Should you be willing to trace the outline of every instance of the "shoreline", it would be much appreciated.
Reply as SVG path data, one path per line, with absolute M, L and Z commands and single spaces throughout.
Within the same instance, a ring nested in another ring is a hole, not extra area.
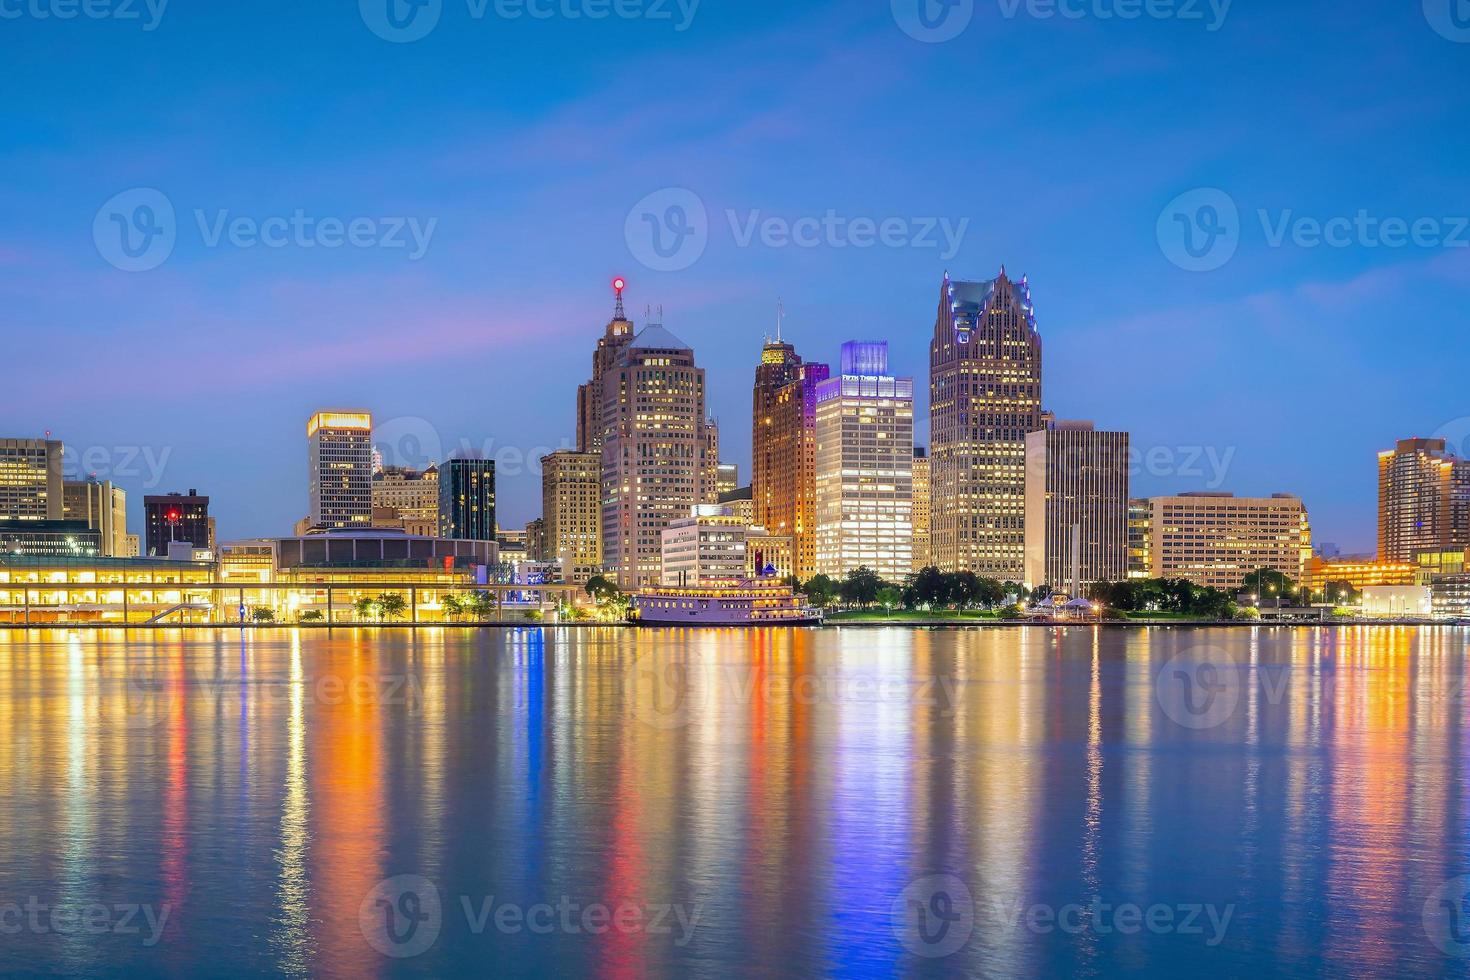
M 338 624 L 144 624 L 88 623 L 0 624 L 0 633 L 54 631 L 236 631 L 247 632 L 297 630 L 304 632 L 329 632 L 335 630 L 499 630 L 596 629 L 600 628 L 664 630 L 781 629 L 886 629 L 898 627 L 918 630 L 1001 629 L 1023 628 L 1040 629 L 1129 629 L 1154 628 L 1227 629 L 1274 628 L 1310 629 L 1357 627 L 1470 628 L 1452 623 L 1412 620 L 1338 620 L 1318 622 L 1292 621 L 1141 620 L 1088 622 L 1055 622 L 1031 620 L 996 620 L 940 619 L 921 621 L 903 619 L 830 620 L 818 626 L 648 625 L 630 622 L 589 622 L 535 623 L 531 622 Z

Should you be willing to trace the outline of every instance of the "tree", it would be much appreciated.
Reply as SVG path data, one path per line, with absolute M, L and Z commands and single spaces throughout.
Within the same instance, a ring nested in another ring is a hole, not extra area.
M 830 577 L 824 574 L 818 574 L 810 579 L 802 590 L 812 604 L 819 607 L 829 607 L 838 592 L 837 586 Z
M 1358 605 L 1361 601 L 1361 592 L 1345 581 L 1333 581 L 1327 583 L 1324 590 L 1324 598 L 1327 603 L 1336 606 L 1349 606 Z
M 311 610 L 303 613 L 299 617 L 301 622 L 319 622 L 324 619 L 324 615 L 321 611 L 315 610 Z
M 884 583 L 874 570 L 864 566 L 849 571 L 839 588 L 841 597 L 846 604 L 851 605 L 869 606 L 877 601 L 878 594 Z
M 251 617 L 254 622 L 261 623 L 274 623 L 276 619 L 275 610 L 265 607 L 256 607 L 251 612 Z
M 1257 603 L 1271 602 L 1276 603 L 1289 600 L 1295 595 L 1296 589 L 1292 580 L 1283 573 L 1272 569 L 1262 568 L 1247 575 L 1242 586 L 1242 590 L 1258 597 Z
M 376 602 L 384 618 L 390 619 L 403 618 L 408 608 L 408 603 L 403 595 L 396 593 L 384 593 L 379 596 Z
M 470 596 L 467 605 L 467 610 L 479 620 L 483 621 L 494 611 L 495 603 L 490 593 L 485 590 L 478 590 Z
M 585 587 L 587 594 L 599 602 L 612 602 L 622 595 L 615 582 L 602 575 L 596 575 L 589 579 Z
M 444 613 L 448 618 L 453 619 L 457 618 L 465 612 L 465 602 L 456 594 L 450 593 L 443 598 L 441 605 Z
M 886 613 L 890 613 L 903 602 L 903 593 L 901 589 L 890 584 L 885 584 L 878 591 L 876 598 L 877 603 L 883 607 Z
M 377 604 L 377 600 L 367 597 L 358 600 L 354 605 L 354 611 L 359 618 L 368 619 L 377 619 L 380 613 L 380 609 Z

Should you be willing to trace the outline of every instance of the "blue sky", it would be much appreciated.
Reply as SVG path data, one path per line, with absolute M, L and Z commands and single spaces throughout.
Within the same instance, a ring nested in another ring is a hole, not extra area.
M 1130 431 L 1140 456 L 1136 494 L 1195 489 L 1301 493 L 1320 539 L 1365 552 L 1374 546 L 1376 452 L 1409 435 L 1470 436 L 1465 374 L 1470 303 L 1470 33 L 1418 4 L 1234 3 L 1225 16 L 1116 18 L 1117 0 L 1072 0 L 1068 18 L 1037 1 L 979 0 L 958 37 L 928 44 L 901 30 L 889 0 L 802 4 L 703 0 L 688 18 L 673 1 L 623 0 L 635 18 L 588 19 L 599 0 L 539 0 L 553 17 L 474 16 L 471 0 L 444 0 L 435 29 L 411 44 L 376 36 L 356 2 L 226 4 L 171 0 L 157 19 L 137 0 L 138 20 L 54 16 L 69 0 L 0 0 L 0 52 L 8 69 L 0 138 L 0 429 L 7 435 L 54 434 L 133 493 L 194 487 L 211 495 L 224 537 L 282 533 L 306 511 L 304 419 L 317 407 L 362 406 L 420 440 L 501 453 L 501 524 L 514 527 L 539 514 L 539 478 L 517 460 L 573 439 L 575 390 L 611 309 L 610 278 L 625 274 L 631 311 L 655 303 L 705 367 L 727 457 L 748 473 L 750 385 L 761 342 L 784 298 L 787 336 L 807 358 L 834 361 L 844 339 L 889 339 L 895 368 L 924 382 L 940 277 L 989 278 L 1000 268 L 1029 275 L 1045 342 L 1045 403 L 1059 414 Z M 688 267 L 658 272 L 637 233 L 642 213 L 663 214 L 670 187 L 690 191 L 706 216 L 706 248 Z M 135 216 L 141 187 L 158 193 L 174 211 L 172 249 L 156 267 L 134 272 L 106 238 L 112 215 Z M 1228 236 L 1190 272 L 1173 211 L 1205 229 L 1203 206 L 1224 203 Z M 268 247 L 249 232 L 299 213 L 313 228 Z M 831 215 L 839 222 L 803 247 L 784 242 L 780 230 Z M 361 243 L 325 248 L 331 223 L 357 220 Z M 1302 221 L 1352 220 L 1326 245 Z M 863 241 L 862 222 L 890 222 L 888 244 Z M 1397 248 L 1383 242 L 1395 219 L 1418 232 Z M 940 227 L 965 233 L 946 248 Z

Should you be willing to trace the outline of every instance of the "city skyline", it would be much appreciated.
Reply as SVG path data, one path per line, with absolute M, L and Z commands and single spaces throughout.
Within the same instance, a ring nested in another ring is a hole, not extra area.
M 1380 245 L 1358 233 L 1347 248 L 1276 230 L 1300 219 L 1449 219 L 1464 212 L 1455 130 L 1470 93 L 1440 83 L 1464 54 L 1411 7 L 1391 14 L 1317 2 L 1267 8 L 1235 5 L 1222 25 L 1006 17 L 981 7 L 962 37 L 927 45 L 897 27 L 886 5 L 703 5 L 687 30 L 640 21 L 450 24 L 414 45 L 385 43 L 351 10 L 174 8 L 153 32 L 94 21 L 11 24 L 6 52 L 29 84 L 7 134 L 0 286 L 7 297 L 7 432 L 39 436 L 48 431 L 104 464 L 87 468 L 127 489 L 135 525 L 144 494 L 197 487 L 215 496 L 222 535 L 268 534 L 299 519 L 299 452 L 290 435 L 320 406 L 369 404 L 380 419 L 426 419 L 449 445 L 548 451 L 576 441 L 566 385 L 585 380 L 588 336 L 607 320 L 606 282 L 628 276 L 630 315 L 662 303 L 667 325 L 710 365 L 709 409 L 724 425 L 724 456 L 748 461 L 749 364 L 783 296 L 787 338 L 803 351 L 829 352 L 853 334 L 886 335 L 898 374 L 924 378 L 934 282 L 942 275 L 987 280 L 1001 265 L 1031 275 L 1046 352 L 1047 409 L 1130 432 L 1140 451 L 1230 455 L 1223 482 L 1202 455 L 1196 477 L 1140 473 L 1137 493 L 1222 489 L 1253 495 L 1288 487 L 1309 502 L 1322 538 L 1367 553 L 1375 540 L 1374 456 L 1397 440 L 1468 424 L 1457 378 L 1470 249 Z M 222 218 L 259 221 L 302 211 L 314 218 L 413 217 L 435 229 L 421 258 L 405 228 L 403 249 L 259 247 L 210 235 Z M 100 256 L 92 225 L 109 200 L 136 187 L 158 189 L 178 212 L 179 242 L 158 269 L 127 273 Z M 698 262 L 676 272 L 648 268 L 628 243 L 628 220 L 649 194 L 688 188 L 709 212 L 709 243 Z M 1181 194 L 1216 187 L 1239 209 L 1244 233 L 1229 263 L 1193 273 L 1160 247 L 1159 220 Z M 824 218 L 830 210 L 846 220 L 970 223 L 954 251 L 936 226 L 933 247 L 784 247 L 757 226 Z M 1007 117 L 1007 146 L 952 123 L 954 78 L 962 65 Z M 313 92 L 285 113 L 256 109 L 244 94 L 269 89 L 280 63 L 313 65 Z M 537 515 L 540 481 L 501 463 L 504 520 L 514 526 Z M 660 95 L 604 69 L 609 49 L 640 60 L 644 74 L 681 80 Z M 1380 311 L 1389 304 L 1413 327 L 1420 356 L 1391 357 Z M 1005 43 L 1008 71 L 973 67 L 975 51 Z M 183 90 L 137 64 L 187 69 L 197 82 Z M 1335 46 L 1287 46 L 1328 20 Z M 929 444 L 927 385 L 919 386 L 916 442 Z M 524 107 L 486 99 L 517 79 Z M 1309 424 L 1314 453 L 1304 456 L 1286 431 Z M 221 58 L 226 42 L 271 55 L 260 59 Z M 832 136 L 859 124 L 868 135 L 859 149 Z M 483 384 L 501 373 L 550 385 Z M 946 132 L 946 153 L 930 152 L 934 131 Z M 1196 108 L 1187 120 L 1165 110 L 1179 102 Z M 89 355 L 58 364 L 56 347 Z

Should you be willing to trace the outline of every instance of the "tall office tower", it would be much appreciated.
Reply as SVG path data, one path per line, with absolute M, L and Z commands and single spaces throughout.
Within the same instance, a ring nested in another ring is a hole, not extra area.
M 1025 506 L 1025 583 L 1029 588 L 1048 584 L 1057 591 L 1080 596 L 1088 583 L 1125 580 L 1128 571 L 1129 441 L 1128 433 L 1096 431 L 1092 422 L 1052 420 L 1046 428 L 1026 435 Z
M 376 469 L 373 475 L 371 490 L 372 507 L 375 515 L 383 514 L 410 534 L 436 537 L 439 530 L 439 501 L 438 466 L 431 466 L 422 471 L 406 467 L 386 466 Z
M 63 520 L 64 511 L 63 482 L 63 444 L 59 441 L 44 439 L 0 439 L 0 520 L 25 521 Z
M 1027 281 L 1012 282 L 1002 269 L 998 278 L 987 282 L 953 281 L 945 274 L 931 349 L 931 562 L 945 571 L 970 570 L 985 577 L 1018 581 L 1024 576 L 1025 532 L 1025 435 L 1042 428 L 1042 345 Z
M 1184 579 L 1201 586 L 1230 590 L 1241 588 L 1247 575 L 1262 568 L 1278 571 L 1300 584 L 1311 553 L 1311 535 L 1307 512 L 1300 498 L 1289 494 L 1275 494 L 1268 498 L 1239 498 L 1230 493 L 1195 492 L 1151 499 L 1150 577 Z
M 929 540 L 931 511 L 930 477 L 930 462 L 926 447 L 915 447 L 913 460 L 912 477 L 913 568 L 915 573 L 931 565 Z
M 602 457 L 600 453 L 558 451 L 542 458 L 542 495 L 547 555 L 548 560 L 561 560 L 567 581 L 584 583 L 601 572 L 602 559 L 601 510 Z
M 208 496 L 200 496 L 195 489 L 190 489 L 187 494 L 148 495 L 144 497 L 145 524 L 143 545 L 146 556 L 167 557 L 170 543 L 188 543 L 199 549 L 213 549 L 215 544 L 213 538 Z
M 850 342 L 842 345 L 841 374 L 819 384 L 816 397 L 816 561 L 818 572 L 837 578 L 865 565 L 889 581 L 902 581 L 912 570 L 913 379 L 888 375 L 888 350 L 885 342 Z
M 579 452 L 600 452 L 604 428 L 600 415 L 603 403 L 602 378 L 618 362 L 622 351 L 634 338 L 634 325 L 625 314 L 623 298 L 626 281 L 619 277 L 612 282 L 616 297 L 615 311 L 593 355 L 592 377 L 578 388 L 577 447 Z
M 127 557 L 126 492 L 109 481 L 86 480 L 82 481 L 63 481 L 64 521 L 85 521 L 89 528 L 98 532 L 100 537 L 100 554 L 105 557 Z
M 494 460 L 468 457 L 452 457 L 439 467 L 439 517 L 441 538 L 486 541 L 497 541 L 495 466 Z
M 719 427 L 716 419 L 710 418 L 705 422 L 702 446 L 703 460 L 701 470 L 701 483 L 700 498 L 702 503 L 711 504 L 718 502 L 719 490 Z
M 717 493 L 722 496 L 735 491 L 739 488 L 739 469 L 737 464 L 725 463 L 719 463 L 717 467 L 716 488 Z
M 764 446 L 759 455 L 765 465 L 763 493 L 752 484 L 753 523 L 768 528 L 769 533 L 792 537 L 794 575 L 805 581 L 817 573 L 816 519 L 816 408 L 818 387 L 830 377 L 830 368 L 825 363 L 797 364 L 795 378 L 778 391 L 771 406 L 769 431 L 762 436 Z
M 780 339 L 780 321 L 776 340 L 767 340 L 762 349 L 760 362 L 756 369 L 753 391 L 751 484 L 757 521 L 767 527 L 773 527 L 767 521 L 774 517 L 786 517 L 790 507 L 787 501 L 778 499 L 776 469 L 786 461 L 778 459 L 778 454 L 794 451 L 786 434 L 776 428 L 776 407 L 781 391 L 800 377 L 802 361 L 792 345 Z
M 1417 439 L 1399 440 L 1395 449 L 1379 453 L 1379 495 L 1378 558 L 1382 561 L 1399 562 L 1414 561 L 1420 554 L 1439 553 L 1470 547 L 1470 463 L 1447 452 L 1445 439 Z
M 309 446 L 309 522 L 311 526 L 324 529 L 366 528 L 371 526 L 372 506 L 372 415 L 366 412 L 340 411 L 323 411 L 312 416 L 307 427 Z
M 649 323 L 620 353 L 617 362 L 603 375 L 602 504 L 603 566 L 625 592 L 661 582 L 661 533 L 669 522 L 689 514 L 692 507 L 705 501 L 708 459 L 704 371 L 696 366 L 693 350 L 659 324 Z
M 1129 552 L 1128 575 L 1129 579 L 1148 579 L 1152 573 L 1151 553 L 1152 523 L 1152 510 L 1150 501 L 1146 499 L 1130 499 L 1128 506 L 1128 548 Z

